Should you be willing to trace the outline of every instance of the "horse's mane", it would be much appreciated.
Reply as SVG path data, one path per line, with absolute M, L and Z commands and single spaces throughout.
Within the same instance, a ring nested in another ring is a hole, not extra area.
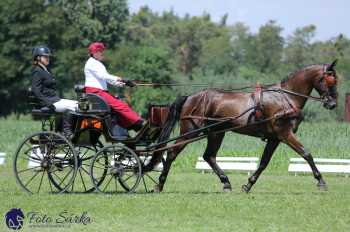
M 323 64 L 309 64 L 311 65 L 307 65 L 300 69 L 290 73 L 285 78 L 281 80 L 281 84 L 282 84 L 288 81 L 296 76 L 301 72 L 304 72 L 308 70 L 309 69 L 317 67 L 315 66 L 320 66 Z

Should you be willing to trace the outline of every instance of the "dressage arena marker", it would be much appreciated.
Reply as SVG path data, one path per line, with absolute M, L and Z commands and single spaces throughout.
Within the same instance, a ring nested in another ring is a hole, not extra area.
M 216 157 L 216 160 L 219 167 L 224 170 L 232 170 L 243 171 L 247 171 L 248 175 L 250 175 L 250 172 L 256 170 L 258 165 L 259 158 L 257 157 Z M 201 172 L 204 173 L 205 171 L 212 170 L 212 169 L 208 164 L 202 157 L 198 157 L 198 158 L 195 169 L 203 171 Z
M 347 177 L 350 173 L 350 159 L 336 159 L 318 158 L 314 158 L 314 161 L 318 169 L 321 173 L 340 173 L 347 174 Z M 294 172 L 296 176 L 298 172 L 312 172 L 311 168 L 310 167 L 303 158 L 290 158 L 290 163 L 288 169 L 289 172 Z
M 5 162 L 5 156 L 6 154 L 2 152 L 0 154 L 0 165 L 3 165 Z

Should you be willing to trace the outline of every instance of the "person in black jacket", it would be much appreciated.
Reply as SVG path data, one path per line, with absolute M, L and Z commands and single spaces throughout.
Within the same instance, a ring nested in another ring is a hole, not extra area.
M 40 102 L 41 106 L 45 106 L 54 108 L 56 112 L 64 112 L 63 121 L 63 132 L 66 137 L 70 139 L 72 138 L 72 131 L 71 126 L 73 121 L 72 116 L 69 112 L 72 111 L 76 111 L 78 108 L 78 102 L 73 100 L 62 99 L 58 96 L 56 88 L 56 81 L 54 77 L 48 69 L 51 53 L 49 48 L 45 46 L 38 46 L 33 49 L 32 53 L 33 63 L 34 66 L 32 72 L 32 91 L 35 96 Z

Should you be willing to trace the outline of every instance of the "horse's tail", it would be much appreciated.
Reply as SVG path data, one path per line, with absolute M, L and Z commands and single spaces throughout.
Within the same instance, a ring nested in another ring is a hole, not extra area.
M 169 113 L 166 120 L 164 124 L 164 126 L 158 139 L 158 142 L 162 142 L 167 140 L 168 139 L 169 139 L 171 133 L 176 124 L 176 123 L 180 118 L 180 116 L 183 104 L 184 104 L 188 96 L 178 96 L 176 100 L 171 104 L 170 108 Z
M 185 102 L 187 98 L 187 96 L 180 96 L 170 105 L 170 109 L 162 130 L 157 141 L 159 143 L 163 142 L 169 139 L 171 133 L 176 124 L 176 123 L 180 118 L 182 107 Z M 160 151 L 156 151 L 152 157 L 150 162 L 143 168 L 144 173 L 145 172 L 153 170 L 156 165 L 161 161 L 161 157 L 162 157 L 164 153 L 164 149 Z M 167 146 L 165 145 L 163 144 L 163 146 Z

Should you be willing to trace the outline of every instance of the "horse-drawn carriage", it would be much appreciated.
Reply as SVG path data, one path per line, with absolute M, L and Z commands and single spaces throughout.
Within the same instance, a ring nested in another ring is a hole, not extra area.
M 148 112 L 149 118 L 141 130 L 132 137 L 122 137 L 118 136 L 113 125 L 113 117 L 109 105 L 99 96 L 95 94 L 84 94 L 82 86 L 76 86 L 75 90 L 78 95 L 79 110 L 72 113 L 74 117 L 74 137 L 70 142 L 61 134 L 62 128 L 62 115 L 47 107 L 38 107 L 34 96 L 30 97 L 32 105 L 34 105 L 32 112 L 33 119 L 41 121 L 43 130 L 27 136 L 17 149 L 14 161 L 14 171 L 18 182 L 24 190 L 31 193 L 48 192 L 90 192 L 96 189 L 102 192 L 126 191 L 131 192 L 135 191 L 141 180 L 146 191 L 150 191 L 149 185 L 156 182 L 157 175 L 162 167 L 161 163 L 153 169 L 145 172 L 144 169 L 150 161 L 152 154 L 152 150 L 148 151 L 145 147 L 155 142 L 159 136 L 170 108 L 166 105 L 150 105 Z
M 310 166 L 319 187 L 326 188 L 326 184 L 316 166 L 311 155 L 298 140 L 295 134 L 302 120 L 301 111 L 308 99 L 316 100 L 322 102 L 324 107 L 331 110 L 337 106 L 337 77 L 334 62 L 330 64 L 310 65 L 289 75 L 288 78 L 277 84 L 260 86 L 253 92 L 226 91 L 214 89 L 206 89 L 187 97 L 180 97 L 170 106 L 150 106 L 148 122 L 134 137 L 121 139 L 113 133 L 111 112 L 108 105 L 97 95 L 80 93 L 79 102 L 79 111 L 75 113 L 76 120 L 73 141 L 69 141 L 59 133 L 59 120 L 54 120 L 58 115 L 46 108 L 32 111 L 33 115 L 41 120 L 43 131 L 28 136 L 20 145 L 15 154 L 14 165 L 15 176 L 22 188 L 29 192 L 69 192 L 73 191 L 88 192 L 95 190 L 108 193 L 118 191 L 118 185 L 123 190 L 129 192 L 135 191 L 142 179 L 145 190 L 149 191 L 149 184 L 155 185 L 154 191 L 162 191 L 172 163 L 187 144 L 205 138 L 209 140 L 203 156 L 223 184 L 223 190 L 231 191 L 231 185 L 228 178 L 216 162 L 216 156 L 226 132 L 231 131 L 260 138 L 267 142 L 258 168 L 242 187 L 242 191 L 249 192 L 269 162 L 274 152 L 280 143 L 284 143 L 305 159 Z M 178 120 L 180 120 L 180 135 L 169 139 L 170 134 Z M 155 176 L 157 163 L 164 163 L 164 167 L 157 181 Z M 310 94 L 315 89 L 321 97 L 314 97 Z M 167 154 L 165 162 L 162 154 L 167 150 Z M 102 134 L 105 138 L 105 143 L 100 140 Z M 106 142 L 112 145 L 104 146 Z M 176 141 L 171 145 L 167 144 Z

